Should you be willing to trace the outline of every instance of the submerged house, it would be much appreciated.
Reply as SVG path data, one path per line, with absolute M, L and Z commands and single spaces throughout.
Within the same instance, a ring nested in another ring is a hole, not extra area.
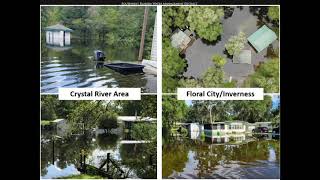
M 234 55 L 233 58 L 233 63 L 240 64 L 251 64 L 251 51 L 249 50 L 242 50 L 238 55 Z
M 205 124 L 204 127 L 204 133 L 206 137 L 220 136 L 223 135 L 231 133 L 245 133 L 246 131 L 246 122 L 242 121 L 230 121 L 226 122 L 215 122 L 211 124 Z
M 183 31 L 179 29 L 176 29 L 173 33 L 171 37 L 171 45 L 179 50 L 179 53 L 183 53 L 192 43 L 194 41 L 194 37 L 193 33 L 189 30 L 187 29 Z
M 201 133 L 203 132 L 204 128 L 205 127 L 201 124 L 197 123 L 187 123 L 186 126 L 187 130 L 188 128 L 188 133 L 191 139 L 197 139 L 201 137 Z
M 246 39 L 249 41 L 249 42 L 254 48 L 258 53 L 265 49 L 266 48 L 277 39 L 277 36 L 275 32 L 274 32 L 269 28 L 265 25 L 264 25 L 255 32 Z
M 210 137 L 206 137 L 206 141 L 210 141 L 212 144 L 229 143 L 227 142 L 234 143 L 240 143 L 246 140 L 246 135 L 242 133 L 243 134 L 227 134 L 220 136 L 215 135 Z
M 60 24 L 56 24 L 56 25 L 49 26 L 45 28 L 46 34 L 46 43 L 47 45 L 58 46 L 62 47 L 65 46 L 69 46 L 71 43 L 71 32 L 73 32 L 73 30 L 64 26 Z

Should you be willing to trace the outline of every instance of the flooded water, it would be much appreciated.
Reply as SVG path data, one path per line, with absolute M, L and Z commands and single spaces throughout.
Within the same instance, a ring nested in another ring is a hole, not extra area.
M 264 135 L 259 137 L 246 137 L 240 141 L 235 142 L 217 143 L 216 139 L 206 138 L 202 140 L 199 139 L 183 138 L 166 139 L 166 140 L 163 146 L 162 163 L 163 170 L 162 171 L 163 178 L 191 178 L 196 179 L 200 178 L 215 179 L 222 179 L 226 178 L 235 179 L 276 179 L 280 178 L 280 144 L 278 140 L 270 138 L 273 136 L 266 137 Z
M 63 87 L 71 87 L 75 88 L 88 87 L 131 87 L 142 88 L 142 92 L 156 92 L 156 77 L 155 73 L 146 71 L 142 73 L 131 74 L 125 75 L 98 64 L 93 59 L 93 51 L 98 49 L 104 51 L 106 54 L 106 63 L 124 62 L 131 63 L 137 63 L 138 49 L 127 48 L 123 47 L 108 47 L 100 43 L 88 42 L 82 42 L 79 39 L 73 40 L 70 47 L 57 47 L 47 46 L 44 41 L 41 50 L 41 93 L 58 93 L 58 88 Z
M 91 133 L 83 135 L 72 135 L 56 138 L 53 142 L 52 137 L 57 134 L 50 131 L 42 131 L 41 146 L 41 178 L 48 179 L 80 174 L 77 168 L 80 163 L 80 151 L 83 150 L 88 154 L 86 164 L 92 165 L 98 168 L 106 158 L 108 153 L 111 153 L 111 158 L 117 161 L 125 172 L 129 172 L 129 178 L 156 178 L 156 167 L 150 165 L 150 156 L 147 150 L 153 145 L 150 143 L 129 143 L 132 141 L 125 140 L 124 135 L 97 133 Z
M 239 81 L 238 82 L 238 86 L 240 86 L 246 77 L 254 72 L 254 65 L 258 65 L 259 63 L 268 60 L 268 47 L 259 53 L 257 53 L 247 42 L 244 48 L 246 50 L 251 50 L 251 64 L 234 64 L 231 58 L 226 55 L 225 49 L 225 45 L 230 37 L 237 34 L 241 31 L 245 33 L 247 38 L 248 37 L 257 30 L 263 25 L 260 21 L 257 16 L 253 15 L 248 6 L 246 6 L 241 9 L 239 8 L 235 8 L 232 16 L 222 21 L 223 27 L 223 32 L 220 38 L 214 43 L 209 43 L 199 38 L 186 50 L 185 57 L 188 63 L 188 68 L 184 75 L 184 76 L 189 77 L 193 77 L 197 78 L 201 77 L 204 72 L 209 68 L 207 67 L 213 66 L 212 57 L 215 54 L 223 55 L 226 58 L 227 62 L 224 67 L 224 70 L 227 81 L 231 75 L 232 79 Z M 276 40 L 272 44 L 271 48 L 277 48 L 280 41 Z

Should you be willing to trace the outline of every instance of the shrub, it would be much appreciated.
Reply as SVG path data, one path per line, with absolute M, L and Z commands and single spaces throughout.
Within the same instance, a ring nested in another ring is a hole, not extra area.
M 114 129 L 118 127 L 117 119 L 117 115 L 115 113 L 111 112 L 106 112 L 104 113 L 99 117 L 98 122 L 98 128 L 102 129 L 106 129 L 108 132 L 112 129 Z

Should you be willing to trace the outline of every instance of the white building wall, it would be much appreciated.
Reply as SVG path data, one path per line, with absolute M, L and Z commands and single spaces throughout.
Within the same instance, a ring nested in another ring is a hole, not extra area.
M 46 31 L 46 42 L 47 44 L 51 44 L 50 39 L 50 32 L 48 31 Z
M 65 36 L 64 39 L 65 37 L 64 41 L 66 42 L 64 42 L 66 46 L 70 45 L 72 43 L 70 41 L 71 37 L 71 33 L 69 32 L 65 32 Z
M 64 35 L 64 31 L 47 31 L 46 34 L 46 43 L 51 45 L 60 46 L 64 46 L 65 44 Z M 70 34 L 68 31 L 67 36 L 67 42 L 69 46 L 70 44 Z
M 64 46 L 64 31 L 60 31 L 59 34 L 59 39 L 58 37 L 59 41 L 59 44 L 61 47 Z

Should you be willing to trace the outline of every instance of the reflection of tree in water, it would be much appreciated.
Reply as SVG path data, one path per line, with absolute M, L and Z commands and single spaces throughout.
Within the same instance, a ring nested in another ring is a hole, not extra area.
M 220 160 L 224 158 L 223 155 L 224 157 L 223 151 L 224 153 L 224 146 L 222 146 L 208 145 L 204 143 L 199 145 L 194 148 L 195 154 L 195 159 L 199 161 L 198 162 L 196 170 L 198 170 L 198 177 L 205 177 L 203 176 L 213 171 L 216 165 L 218 165 Z
M 233 161 L 251 163 L 249 162 L 254 162 L 258 160 L 268 160 L 269 156 L 269 148 L 275 146 L 273 147 L 279 146 L 279 142 L 275 141 L 264 140 L 262 141 L 254 141 L 239 145 L 209 145 L 205 144 L 199 145 L 195 147 L 196 154 L 195 159 L 198 160 L 197 171 L 198 169 L 198 177 L 203 177 L 208 174 L 213 172 L 216 166 L 220 164 L 229 164 Z M 275 148 L 277 156 L 280 152 Z
M 104 133 L 102 134 L 98 134 L 97 137 L 97 143 L 100 148 L 104 150 L 114 150 L 116 149 L 118 140 L 119 140 L 119 136 L 115 134 L 110 134 Z
M 89 155 L 95 147 L 96 146 L 92 141 L 92 137 L 94 137 L 90 134 L 83 134 L 85 135 L 77 136 L 69 136 L 63 139 L 56 139 L 54 145 L 54 159 L 56 162 L 57 167 L 63 169 L 72 164 L 78 164 L 80 155 L 79 154 L 81 149 L 84 149 Z M 41 171 L 42 175 L 43 175 L 47 174 L 46 169 L 49 165 L 52 165 L 53 150 L 52 147 L 52 139 L 47 139 L 50 140 L 45 142 L 47 143 L 42 143 L 41 146 Z
M 150 155 L 152 155 L 156 158 L 156 143 L 148 143 L 144 144 L 122 144 L 120 148 L 120 155 L 122 160 L 122 164 L 134 170 L 138 177 L 143 178 L 156 178 L 156 167 L 150 165 Z M 154 165 L 157 162 L 153 162 Z
M 174 171 L 181 172 L 182 172 L 188 160 L 188 153 L 191 147 L 187 141 L 171 141 L 167 140 L 168 144 L 164 144 L 163 146 L 162 161 L 163 165 L 162 166 L 162 176 L 165 178 L 171 175 Z
M 244 144 L 232 145 L 221 145 L 211 144 L 204 142 L 191 140 L 187 139 L 183 140 L 178 140 L 170 141 L 167 138 L 163 147 L 163 155 L 162 159 L 163 165 L 163 177 L 167 177 L 171 175 L 174 171 L 182 172 L 185 167 L 188 160 L 188 153 L 192 150 L 195 154 L 194 159 L 198 161 L 197 167 L 196 168 L 198 177 L 205 177 L 210 174 L 214 171 L 217 165 L 219 165 L 243 162 L 244 163 L 250 163 L 255 162 L 259 160 L 268 160 L 269 156 L 269 152 L 270 148 L 274 148 L 276 155 L 276 160 L 280 161 L 279 160 L 280 149 L 280 145 L 279 141 L 273 140 L 258 140 L 249 142 Z

